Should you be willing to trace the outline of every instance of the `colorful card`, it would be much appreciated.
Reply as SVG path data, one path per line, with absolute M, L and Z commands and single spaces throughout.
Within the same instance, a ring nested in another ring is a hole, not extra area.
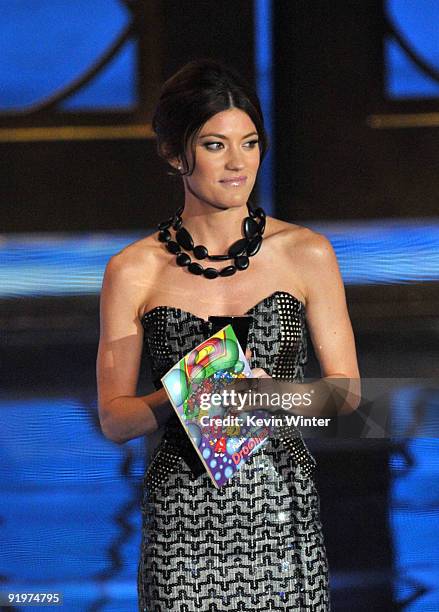
M 219 488 L 228 482 L 245 463 L 251 455 L 267 441 L 270 433 L 268 426 L 258 426 L 248 422 L 247 415 L 264 416 L 263 410 L 256 410 L 251 413 L 239 410 L 227 386 L 237 378 L 251 378 L 251 369 L 231 325 L 229 324 L 196 347 L 169 370 L 161 380 L 171 402 L 180 420 L 215 486 Z

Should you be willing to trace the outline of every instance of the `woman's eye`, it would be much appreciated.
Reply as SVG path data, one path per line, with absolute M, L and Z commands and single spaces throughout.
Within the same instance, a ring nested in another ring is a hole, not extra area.
M 203 145 L 207 150 L 218 150 L 219 148 L 223 146 L 224 145 L 220 142 L 208 142 Z
M 204 147 L 208 150 L 215 151 L 224 148 L 224 144 L 221 142 L 205 142 L 207 143 L 203 143 L 203 147 Z M 256 147 L 254 146 L 257 146 L 259 141 L 256 139 L 243 144 L 245 148 L 247 148 L 252 149 Z

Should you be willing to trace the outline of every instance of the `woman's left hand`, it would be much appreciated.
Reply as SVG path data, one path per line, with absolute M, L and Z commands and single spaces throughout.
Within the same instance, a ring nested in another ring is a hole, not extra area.
M 272 378 L 264 369 L 260 368 L 252 368 L 251 370 L 252 374 L 252 378 Z M 247 348 L 246 351 L 245 355 L 248 361 L 251 359 L 252 354 L 251 350 Z
M 249 391 L 257 391 L 259 383 L 255 381 L 252 384 L 251 379 L 257 379 L 264 378 L 273 379 L 263 368 L 251 368 L 251 377 L 241 379 L 235 382 L 235 390 L 239 393 L 246 393 Z M 248 404 L 241 407 L 239 411 L 246 412 L 261 411 L 272 412 L 274 411 L 271 406 L 263 405 L 256 405 Z M 247 349 L 245 355 L 248 361 L 251 359 L 252 354 L 250 349 Z M 270 390 L 266 386 L 265 391 Z
M 251 370 L 253 379 L 254 378 L 272 378 L 264 369 L 260 368 L 255 368 Z

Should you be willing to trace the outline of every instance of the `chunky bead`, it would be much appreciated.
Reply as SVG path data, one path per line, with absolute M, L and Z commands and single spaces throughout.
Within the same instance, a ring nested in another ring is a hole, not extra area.
M 176 233 L 176 239 L 179 245 L 185 249 L 188 250 L 192 250 L 194 247 L 194 243 L 192 238 L 189 233 L 185 228 L 181 227 Z
M 210 267 L 208 268 L 206 268 L 203 273 L 204 277 L 208 279 L 213 279 L 218 277 L 219 276 L 219 272 L 215 269 Z
M 175 254 L 179 253 L 181 249 L 177 242 L 171 240 L 166 243 L 166 247 L 170 253 Z
M 245 222 L 244 223 L 244 233 L 245 237 L 249 240 L 253 238 L 258 234 L 259 230 L 259 226 L 257 222 L 253 219 L 251 218 L 246 218 Z
M 245 250 L 247 245 L 247 241 L 245 238 L 239 240 L 232 244 L 230 248 L 228 250 L 228 254 L 232 257 L 236 257 L 237 255 L 241 255 Z
M 233 265 L 231 265 L 224 268 L 220 271 L 220 276 L 225 277 L 226 277 L 233 275 L 236 271 L 236 267 Z
M 203 267 L 199 264 L 195 262 L 191 262 L 188 266 L 188 269 L 192 274 L 199 275 L 203 274 Z
M 191 263 L 191 259 L 189 255 L 185 253 L 179 253 L 176 258 L 176 264 L 182 267 L 189 265 Z
M 198 245 L 193 249 L 193 253 L 196 258 L 200 260 L 206 258 L 208 254 L 208 252 L 207 248 L 202 245 Z
M 158 224 L 158 228 L 159 230 L 163 230 L 168 228 L 171 226 L 173 218 L 171 216 L 171 218 Z
M 243 255 L 235 258 L 235 265 L 238 270 L 245 270 L 249 265 L 249 259 L 247 256 Z
M 181 217 L 179 217 L 175 219 L 173 223 L 173 229 L 176 230 L 180 229 L 183 223 L 183 221 Z
M 261 246 L 262 242 L 262 237 L 258 236 L 249 241 L 246 252 L 248 256 L 254 256 L 259 250 Z
M 158 240 L 161 242 L 167 242 L 171 239 L 171 235 L 169 231 L 170 230 L 164 229 L 160 231 L 158 235 Z

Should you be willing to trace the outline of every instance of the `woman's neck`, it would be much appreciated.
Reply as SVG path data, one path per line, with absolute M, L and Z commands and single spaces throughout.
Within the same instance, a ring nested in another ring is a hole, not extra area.
M 210 254 L 225 254 L 232 243 L 243 237 L 242 230 L 242 222 L 249 215 L 247 206 L 236 206 L 224 209 L 218 208 L 209 204 L 196 201 L 188 202 L 186 201 L 184 210 L 182 214 L 183 223 L 183 227 L 187 229 L 193 238 L 195 245 L 204 245 L 208 250 Z

